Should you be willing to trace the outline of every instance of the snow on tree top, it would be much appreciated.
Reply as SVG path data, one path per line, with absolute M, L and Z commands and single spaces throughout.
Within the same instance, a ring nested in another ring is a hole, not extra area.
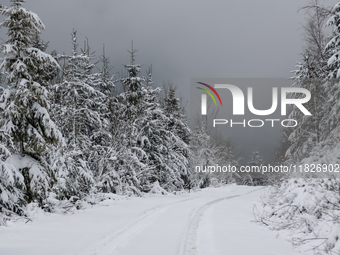
M 34 13 L 22 7 L 14 6 L 8 7 L 2 6 L 1 10 L 0 8 L 0 13 L 3 15 L 7 16 L 18 15 L 18 13 L 22 14 L 25 19 L 26 22 L 29 22 L 30 26 L 38 32 L 40 32 L 45 29 L 45 27 L 43 23 L 36 13 Z M 10 18 L 3 21 L 5 22 L 0 23 L 0 27 L 4 26 L 7 22 L 14 22 Z

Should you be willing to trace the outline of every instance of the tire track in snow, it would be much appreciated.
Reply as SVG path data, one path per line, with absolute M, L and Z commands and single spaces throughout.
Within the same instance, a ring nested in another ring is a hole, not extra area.
M 254 192 L 264 188 L 259 188 L 261 189 L 256 189 L 246 193 L 238 195 L 230 196 L 214 200 L 207 203 L 201 206 L 194 212 L 190 222 L 187 229 L 184 240 L 181 245 L 179 254 L 186 255 L 197 255 L 199 254 L 198 233 L 198 229 L 202 218 L 206 210 L 210 207 L 225 200 L 226 200 L 246 195 Z
M 82 255 L 86 254 L 93 255 L 108 255 L 117 254 L 117 252 L 128 244 L 129 240 L 140 233 L 154 221 L 156 217 L 162 214 L 167 211 L 169 207 L 173 205 L 191 200 L 198 199 L 196 198 L 189 198 L 191 199 L 186 199 L 159 206 L 152 209 L 146 211 L 129 224 L 112 233 L 113 234 L 108 234 L 105 238 L 97 242 L 88 249 L 88 253 L 83 251 L 76 254 Z

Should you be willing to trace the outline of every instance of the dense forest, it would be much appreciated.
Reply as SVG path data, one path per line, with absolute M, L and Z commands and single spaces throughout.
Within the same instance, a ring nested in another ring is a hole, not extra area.
M 171 192 L 198 187 L 210 186 L 210 177 L 195 175 L 189 166 L 212 153 L 204 147 L 212 144 L 211 138 L 201 126 L 191 134 L 187 121 L 187 116 L 176 93 L 177 86 L 170 82 L 166 82 L 163 87 L 154 85 L 151 67 L 143 75 L 141 65 L 136 63 L 136 49 L 129 50 L 130 63 L 124 65 L 126 74 L 122 77 L 113 76 L 109 58 L 105 53 L 105 46 L 101 56 L 95 56 L 90 47 L 88 38 L 79 46 L 76 29 L 72 31 L 70 38 L 70 54 L 47 53 L 48 44 L 41 39 L 40 34 L 45 28 L 43 23 L 36 14 L 24 8 L 24 0 L 15 0 L 10 7 L 1 6 L 1 14 L 7 18 L 0 25 L 2 29 L 6 29 L 8 38 L 1 46 L 1 51 L 4 56 L 1 60 L 0 115 L 0 144 L 1 148 L 0 173 L 0 209 L 9 215 L 14 214 L 25 215 L 25 206 L 30 203 L 36 203 L 47 211 L 53 211 L 55 207 L 65 204 L 57 201 L 66 201 L 76 206 L 79 201 L 94 203 L 99 194 L 110 193 L 141 196 L 145 192 L 149 192 L 155 187 Z M 232 143 L 220 140 L 220 144 L 213 148 L 221 151 L 215 158 L 223 154 L 223 149 L 228 148 L 232 154 Z M 189 146 L 190 139 L 196 145 L 196 149 Z

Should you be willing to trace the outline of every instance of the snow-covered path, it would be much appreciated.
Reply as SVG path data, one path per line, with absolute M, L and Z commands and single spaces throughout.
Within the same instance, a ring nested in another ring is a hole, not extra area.
M 103 204 L 72 215 L 51 215 L 38 217 L 34 222 L 25 224 L 18 223 L 0 230 L 0 255 L 114 255 L 118 254 L 131 255 L 137 254 L 141 255 L 166 254 L 176 255 L 227 254 L 250 254 L 254 255 L 277 254 L 298 254 L 283 237 L 277 238 L 277 234 L 268 230 L 264 227 L 251 222 L 253 220 L 252 207 L 254 201 L 259 201 L 264 189 L 256 187 L 243 187 L 232 185 L 222 188 L 210 189 L 188 194 L 157 196 L 109 202 L 104 202 Z

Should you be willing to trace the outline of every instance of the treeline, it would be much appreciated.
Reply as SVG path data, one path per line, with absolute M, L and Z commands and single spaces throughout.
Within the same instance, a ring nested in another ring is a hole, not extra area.
M 139 196 L 156 188 L 169 192 L 208 186 L 213 182 L 221 182 L 216 176 L 212 181 L 210 176 L 199 175 L 192 171 L 192 165 L 207 164 L 206 160 L 226 159 L 235 164 L 232 143 L 219 139 L 219 144 L 214 144 L 212 138 L 200 124 L 191 131 L 187 122 L 187 117 L 179 99 L 176 95 L 176 86 L 168 82 L 163 90 L 158 86 L 153 86 L 152 72 L 151 68 L 142 76 L 141 65 L 136 63 L 136 49 L 129 51 L 131 59 L 130 63 L 125 65 L 126 76 L 118 77 L 113 76 L 109 58 L 103 49 L 103 55 L 96 57 L 91 51 L 88 40 L 85 41 L 83 48 L 79 48 L 76 30 L 71 33 L 70 54 L 46 53 L 48 44 L 40 38 L 40 32 L 46 28 L 37 15 L 23 7 L 25 0 L 11 0 L 11 7 L 0 6 L 0 13 L 6 17 L 0 27 L 7 30 L 8 39 L 0 48 L 3 55 L 0 66 L 1 83 L 0 90 L 0 215 L 26 215 L 27 204 L 34 203 L 47 211 L 54 211 L 57 206 L 72 206 L 83 200 L 94 204 L 96 195 L 106 193 Z M 222 182 L 229 182 L 229 178 L 221 178 Z M 0 224 L 4 223 L 4 218 L 0 216 Z
M 290 118 L 296 120 L 299 124 L 295 128 L 285 130 L 285 134 L 288 139 L 288 144 L 284 145 L 285 156 L 284 160 L 288 163 L 312 162 L 315 163 L 334 163 L 333 159 L 325 159 L 324 156 L 334 149 L 339 142 L 340 118 L 339 112 L 340 108 L 339 97 L 340 87 L 339 83 L 340 73 L 340 16 L 340 5 L 336 4 L 333 8 L 324 7 L 316 0 L 302 8 L 302 11 L 306 11 L 307 15 L 306 23 L 304 26 L 304 37 L 305 47 L 301 55 L 303 59 L 296 65 L 296 70 L 292 71 L 293 75 L 291 79 L 293 82 L 293 86 L 308 89 L 311 94 L 311 100 L 303 105 L 311 112 L 312 116 L 305 116 L 296 106 L 291 109 Z M 302 96 L 301 94 L 291 95 L 297 98 Z M 324 150 L 322 154 L 320 150 Z
M 99 57 L 100 67 L 98 72 L 96 65 L 97 60 L 91 51 L 87 40 L 83 48 L 79 49 L 76 30 L 71 33 L 71 55 L 58 54 L 54 51 L 51 55 L 45 52 L 48 45 L 38 37 L 44 26 L 38 16 L 23 7 L 24 0 L 13 0 L 10 7 L 1 6 L 1 14 L 8 17 L 1 24 L 1 28 L 7 28 L 8 40 L 0 46 L 4 57 L 1 62 L 1 75 L 4 85 L 1 89 L 0 104 L 0 211 L 6 210 L 23 215 L 25 205 L 34 201 L 45 209 L 51 199 L 77 201 L 97 193 L 113 193 L 127 195 L 139 195 L 143 192 L 149 192 L 156 182 L 164 189 L 170 192 L 184 189 L 189 181 L 189 128 L 179 100 L 175 94 L 176 87 L 172 85 L 167 86 L 165 95 L 161 97 L 161 89 L 153 87 L 151 68 L 145 76 L 141 76 L 141 66 L 135 63 L 135 50 L 130 51 L 132 61 L 125 66 L 127 76 L 119 79 L 112 76 L 109 59 L 104 53 Z M 122 83 L 123 93 L 116 93 L 116 83 Z
M 339 174 L 334 171 L 339 163 L 340 153 L 340 72 L 340 1 L 332 8 L 325 7 L 317 0 L 313 0 L 301 10 L 306 11 L 307 17 L 304 27 L 305 37 L 304 35 L 305 48 L 302 54 L 302 59 L 293 73 L 293 86 L 304 88 L 310 91 L 312 97 L 310 101 L 304 105 L 312 114 L 312 116 L 304 116 L 299 109 L 295 108 L 291 110 L 290 118 L 298 121 L 299 125 L 292 129 L 285 130 L 284 134 L 286 138 L 278 154 L 278 160 L 284 164 L 291 164 L 306 167 L 312 170 L 312 163 L 315 167 L 315 173 L 305 173 L 294 176 L 292 175 L 273 186 L 272 191 L 263 199 L 263 208 L 256 215 L 257 220 L 275 231 L 288 230 L 291 236 L 293 245 L 303 246 L 304 250 L 313 250 L 315 254 L 339 254 L 340 216 L 340 187 Z M 329 169 L 328 173 L 324 173 L 325 169 Z M 292 95 L 297 98 L 302 95 Z

